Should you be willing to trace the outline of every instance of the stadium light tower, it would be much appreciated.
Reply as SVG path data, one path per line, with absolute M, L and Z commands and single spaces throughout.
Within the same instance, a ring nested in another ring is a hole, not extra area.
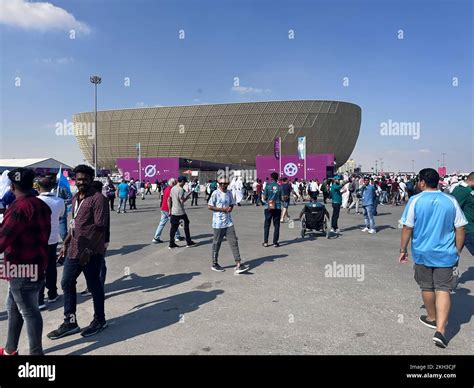
M 94 162 L 94 167 L 95 175 L 97 178 L 97 170 L 98 158 L 97 160 L 98 152 L 98 141 L 97 120 L 97 85 L 101 83 L 101 77 L 97 76 L 98 75 L 94 75 L 90 77 L 90 82 L 94 84 L 95 94 L 95 137 L 94 156 L 93 154 Z

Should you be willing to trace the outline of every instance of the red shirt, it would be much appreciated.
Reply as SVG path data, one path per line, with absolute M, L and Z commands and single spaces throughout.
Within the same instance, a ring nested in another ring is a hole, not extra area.
M 172 186 L 169 186 L 164 189 L 163 194 L 161 210 L 169 213 L 168 200 Z
M 37 277 L 42 278 L 46 269 L 48 260 L 48 242 L 51 229 L 51 210 L 47 204 L 41 200 L 30 194 L 14 201 L 7 209 L 4 215 L 4 220 L 0 227 L 0 253 L 5 252 L 5 261 L 15 265 L 22 264 L 33 264 L 38 265 Z

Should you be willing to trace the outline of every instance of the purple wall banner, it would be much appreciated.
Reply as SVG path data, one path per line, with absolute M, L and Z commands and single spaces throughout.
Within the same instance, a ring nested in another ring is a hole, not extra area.
M 309 155 L 306 155 L 306 180 L 315 179 L 321 181 L 326 178 L 326 168 L 329 166 L 334 166 L 334 154 L 313 154 Z M 295 178 L 304 179 L 304 161 L 299 159 L 299 155 L 281 155 L 282 177 L 286 177 L 290 180 L 294 180 Z M 264 180 L 273 172 L 279 172 L 279 162 L 273 156 L 265 155 L 267 156 L 258 155 L 256 158 L 257 177 Z
M 179 158 L 169 157 L 171 158 L 142 158 L 141 160 L 142 180 L 153 182 L 157 179 L 160 180 L 167 180 L 172 177 L 177 178 L 179 174 Z M 117 158 L 117 167 L 126 180 L 132 179 L 139 180 L 139 167 L 137 158 Z

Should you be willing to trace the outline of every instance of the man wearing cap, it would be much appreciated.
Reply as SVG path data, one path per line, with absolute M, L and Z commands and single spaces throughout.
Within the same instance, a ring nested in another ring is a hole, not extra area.
M 341 177 L 336 175 L 334 178 L 334 182 L 331 186 L 330 192 L 331 194 L 332 205 L 333 211 L 331 219 L 331 232 L 339 234 L 340 230 L 338 226 L 338 221 L 340 213 L 340 209 L 342 204 L 342 194 L 346 191 L 340 183 Z
M 155 232 L 154 238 L 153 238 L 152 242 L 156 244 L 162 242 L 161 238 L 161 234 L 165 226 L 170 218 L 170 210 L 168 206 L 168 199 L 170 195 L 171 190 L 177 183 L 176 178 L 170 178 L 168 181 L 168 185 L 163 191 L 161 209 L 161 217 L 160 222 Z M 181 236 L 178 228 L 174 237 L 176 242 L 184 240 Z
M 168 199 L 168 206 L 171 215 L 170 220 L 171 225 L 170 232 L 170 237 L 169 250 L 180 246 L 173 242 L 181 220 L 184 220 L 184 229 L 187 243 L 186 247 L 191 247 L 197 244 L 190 239 L 189 219 L 184 208 L 184 203 L 192 196 L 192 190 L 186 195 L 183 188 L 188 179 L 184 176 L 180 176 L 178 179 L 178 184 L 171 189 L 169 198 Z
M 0 348 L 0 355 L 13 355 L 18 354 L 18 345 L 22 327 L 25 321 L 31 355 L 43 355 L 42 338 L 43 323 L 38 304 L 39 293 L 44 285 L 44 275 L 48 261 L 48 241 L 51 230 L 51 211 L 47 204 L 34 196 L 33 191 L 34 172 L 30 169 L 19 168 L 9 172 L 8 176 L 12 183 L 11 190 L 17 199 L 6 209 L 3 222 L 0 228 L 0 253 L 5 253 L 5 271 L 1 271 L 9 281 L 9 285 L 6 305 L 8 316 L 7 342 L 5 348 Z
M 208 207 L 213 213 L 212 225 L 214 232 L 212 251 L 212 265 L 211 269 L 217 272 L 221 272 L 225 271 L 218 263 L 218 258 L 219 252 L 223 238 L 226 236 L 232 251 L 236 263 L 235 274 L 243 273 L 249 269 L 248 265 L 241 264 L 241 260 L 237 238 L 231 215 L 235 203 L 231 192 L 227 190 L 229 183 L 227 178 L 220 178 L 218 181 L 219 188 L 213 192 L 208 203 Z

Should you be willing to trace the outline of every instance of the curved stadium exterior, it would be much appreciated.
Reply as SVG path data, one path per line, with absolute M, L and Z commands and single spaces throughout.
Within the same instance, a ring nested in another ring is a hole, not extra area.
M 217 104 L 126 109 L 102 111 L 98 111 L 98 167 L 110 169 L 115 167 L 117 158 L 137 157 L 136 144 L 141 143 L 141 157 L 178 157 L 237 165 L 255 166 L 256 155 L 273 155 L 273 140 L 280 135 L 282 139 L 282 154 L 296 154 L 298 136 L 306 136 L 307 154 L 333 153 L 339 166 L 343 165 L 352 153 L 359 135 L 361 120 L 361 108 L 354 104 L 345 102 L 313 100 L 298 100 L 294 101 L 279 101 Z M 95 141 L 92 136 L 80 132 L 81 124 L 89 125 L 95 121 L 94 112 L 86 112 L 72 115 L 78 143 L 85 158 L 92 163 L 93 145 Z

